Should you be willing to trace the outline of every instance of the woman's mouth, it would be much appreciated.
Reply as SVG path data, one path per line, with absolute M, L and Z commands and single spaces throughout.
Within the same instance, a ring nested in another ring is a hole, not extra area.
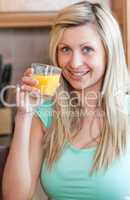
M 68 70 L 70 77 L 71 78 L 75 80 L 81 80 L 85 74 L 86 75 L 89 71 L 90 70 L 83 72 L 73 72 Z

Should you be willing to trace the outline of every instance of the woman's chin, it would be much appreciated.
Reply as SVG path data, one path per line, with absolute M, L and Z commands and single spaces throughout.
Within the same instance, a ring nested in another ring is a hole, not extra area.
M 70 85 L 76 90 L 81 91 L 79 90 L 83 90 L 87 87 L 83 85 L 84 84 L 78 83 L 79 84 L 73 83 L 71 81 Z

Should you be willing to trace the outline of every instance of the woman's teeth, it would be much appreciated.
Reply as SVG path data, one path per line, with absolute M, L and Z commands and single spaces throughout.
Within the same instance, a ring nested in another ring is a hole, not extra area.
M 84 72 L 81 73 L 77 72 L 76 73 L 72 73 L 72 75 L 79 76 L 81 76 L 85 74 Z
M 87 72 L 71 72 L 70 71 L 71 75 L 78 77 L 80 77 L 88 73 L 90 71 L 85 71 Z

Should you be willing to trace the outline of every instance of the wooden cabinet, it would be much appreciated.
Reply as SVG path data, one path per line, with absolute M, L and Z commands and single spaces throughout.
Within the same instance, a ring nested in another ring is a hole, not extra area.
M 52 25 L 55 14 L 56 16 L 57 11 L 66 6 L 73 3 L 78 2 L 83 0 L 63 0 L 65 1 L 57 0 L 54 1 L 50 0 L 27 0 L 29 1 L 23 0 L 0 0 L 0 27 L 18 27 L 39 27 L 48 26 Z M 109 4 L 111 0 L 103 0 L 104 1 L 108 4 Z M 102 1 L 100 0 L 89 0 L 92 2 L 98 1 Z

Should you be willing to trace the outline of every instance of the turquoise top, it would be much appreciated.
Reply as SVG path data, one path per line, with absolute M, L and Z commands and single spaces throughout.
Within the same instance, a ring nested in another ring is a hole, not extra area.
M 92 176 L 88 176 L 93 163 L 93 159 L 96 149 L 96 147 L 85 149 L 79 149 L 67 142 L 63 152 L 51 171 L 48 170 L 44 160 L 43 165 L 41 171 L 41 183 L 44 189 L 48 195 L 50 197 L 54 200 L 130 200 L 130 141 L 128 145 L 127 151 L 122 157 L 115 160 L 106 172 L 100 169 L 97 173 L 95 172 Z M 38 109 L 37 113 L 47 128 L 51 125 L 51 120 L 52 118 L 49 112 L 45 116 L 45 110 L 49 110 L 50 113 L 53 107 L 49 102 L 46 102 Z M 51 105 L 48 107 L 49 103 Z

